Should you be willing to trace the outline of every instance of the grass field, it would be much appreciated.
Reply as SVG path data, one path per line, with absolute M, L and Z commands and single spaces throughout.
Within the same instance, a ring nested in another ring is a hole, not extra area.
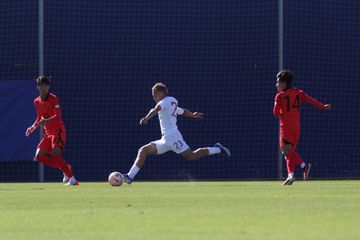
M 107 239 L 145 240 L 150 239 L 158 240 L 187 239 L 303 239 L 347 239 L 351 240 L 360 239 L 360 181 L 323 181 L 295 182 L 293 186 L 280 187 L 280 182 L 243 182 L 138 182 L 118 188 L 110 186 L 106 183 L 82 183 L 77 187 L 64 187 L 59 183 L 44 183 L 0 184 L 0 239 L 16 240 L 21 239 L 31 240 L 48 239 L 74 240 Z

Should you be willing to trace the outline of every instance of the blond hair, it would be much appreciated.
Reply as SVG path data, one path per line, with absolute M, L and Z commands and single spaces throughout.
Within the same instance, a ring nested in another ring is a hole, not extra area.
M 164 92 L 165 96 L 166 95 L 168 94 L 168 90 L 165 84 L 161 83 L 157 83 L 151 88 L 155 91 L 160 92 Z

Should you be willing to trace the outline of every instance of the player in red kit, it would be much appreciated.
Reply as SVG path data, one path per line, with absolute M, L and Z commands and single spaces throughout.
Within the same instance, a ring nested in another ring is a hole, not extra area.
M 275 98 L 275 102 L 273 110 L 273 115 L 280 117 L 280 149 L 286 161 L 288 175 L 287 179 L 283 183 L 283 185 L 291 185 L 295 180 L 294 176 L 295 168 L 298 164 L 303 170 L 303 176 L 304 180 L 308 180 L 311 164 L 306 164 L 296 152 L 296 148 L 300 137 L 300 113 L 299 109 L 302 102 L 304 101 L 322 110 L 331 110 L 331 104 L 323 104 L 307 94 L 302 90 L 292 87 L 292 83 L 294 76 L 292 72 L 288 70 L 282 70 L 277 75 L 277 81 L 276 85 L 278 92 Z
M 39 76 L 36 81 L 40 96 L 35 99 L 34 103 L 37 113 L 37 118 L 32 126 L 27 129 L 25 135 L 29 136 L 40 126 L 44 126 L 44 135 L 37 147 L 35 158 L 38 161 L 48 166 L 59 169 L 63 172 L 65 185 L 78 185 L 78 181 L 74 177 L 70 166 L 61 156 L 64 150 L 66 138 L 66 133 L 64 124 L 62 120 L 61 115 L 59 100 L 55 95 L 49 92 L 50 84 L 50 78 L 46 76 Z

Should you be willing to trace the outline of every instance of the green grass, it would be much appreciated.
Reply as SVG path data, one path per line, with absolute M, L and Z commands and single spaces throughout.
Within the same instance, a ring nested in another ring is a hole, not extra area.
M 0 239 L 25 240 L 51 239 L 72 240 L 110 239 L 143 240 L 204 239 L 208 240 L 217 239 L 288 239 L 317 239 L 331 239 L 352 240 L 360 238 L 360 181 L 314 181 L 304 182 L 298 181 L 292 186 L 281 187 L 279 182 L 163 182 L 159 183 L 147 182 L 138 182 L 118 188 L 110 186 L 106 183 L 82 183 L 77 187 L 63 187 L 61 183 L 0 184 Z

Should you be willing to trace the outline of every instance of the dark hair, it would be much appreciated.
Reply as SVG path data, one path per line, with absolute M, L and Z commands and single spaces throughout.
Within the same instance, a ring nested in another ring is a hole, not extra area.
M 165 84 L 161 83 L 157 83 L 151 88 L 158 92 L 162 92 L 165 93 L 166 96 L 168 94 L 168 90 Z
M 280 71 L 277 75 L 277 77 L 280 81 L 281 82 L 285 82 L 289 88 L 290 87 L 291 87 L 294 76 L 293 72 L 289 70 L 284 70 Z
M 39 85 L 50 85 L 51 83 L 51 78 L 53 77 L 49 76 L 41 75 L 36 79 L 36 84 Z

